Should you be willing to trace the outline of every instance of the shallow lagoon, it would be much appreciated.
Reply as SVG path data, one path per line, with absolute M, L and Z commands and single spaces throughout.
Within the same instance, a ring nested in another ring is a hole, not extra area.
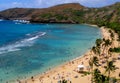
M 0 21 L 0 68 L 0 83 L 5 83 L 6 81 L 10 81 L 8 82 L 12 83 L 17 79 L 25 79 L 26 77 L 30 77 L 34 75 L 36 75 L 42 73 L 50 68 L 52 68 L 62 64 L 77 57 L 78 57 L 83 54 L 91 48 L 95 44 L 95 40 L 98 38 L 101 38 L 101 33 L 99 28 L 93 27 L 88 25 L 72 24 L 19 24 L 12 21 Z

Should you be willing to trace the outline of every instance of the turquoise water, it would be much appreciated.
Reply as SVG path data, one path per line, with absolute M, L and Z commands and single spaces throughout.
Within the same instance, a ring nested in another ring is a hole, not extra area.
M 78 57 L 83 54 L 93 46 L 97 38 L 101 38 L 101 34 L 99 28 L 94 27 L 86 25 L 74 24 L 16 24 L 15 22 L 11 21 L 0 21 L 0 83 L 6 83 L 7 80 L 9 83 L 13 83 L 17 80 L 15 79 L 25 79 L 26 77 L 30 77 L 44 72 L 51 68 L 55 67 L 75 58 Z

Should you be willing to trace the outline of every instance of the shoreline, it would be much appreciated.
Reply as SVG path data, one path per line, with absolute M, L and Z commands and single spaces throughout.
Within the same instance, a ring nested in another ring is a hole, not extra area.
M 66 76 L 70 75 L 70 77 L 63 77 L 72 81 L 72 83 L 79 83 L 77 82 L 82 81 L 84 83 L 90 83 L 91 78 L 90 80 L 91 75 L 90 75 L 83 77 L 82 77 L 81 73 L 79 76 L 78 73 L 75 71 L 74 71 L 79 64 L 84 64 L 87 68 L 88 66 L 88 60 L 90 59 L 91 53 L 91 49 L 87 51 L 87 52 L 80 56 L 76 58 L 64 63 L 65 64 L 59 65 L 58 66 L 51 69 L 47 71 L 46 72 L 39 75 L 34 76 L 30 78 L 21 80 L 21 83 L 58 83 L 56 82 L 60 79 L 57 78 L 59 74 L 60 75 L 66 75 Z M 100 27 L 102 38 L 108 38 L 109 36 L 108 29 L 104 28 L 105 27 Z M 80 77 L 78 78 L 80 79 L 73 78 L 76 76 Z M 93 26 L 98 26 L 96 25 L 90 25 Z M 86 68 L 85 70 L 87 70 Z
M 70 63 L 74 62 L 80 59 L 85 57 L 87 53 L 88 54 L 89 54 L 91 50 L 90 48 L 89 50 L 82 55 L 80 55 L 80 56 L 68 61 L 63 63 L 63 64 L 57 66 L 42 73 L 37 75 L 31 76 L 34 77 L 38 77 L 39 76 L 40 77 L 48 74 L 59 69 L 60 68 L 65 66 L 69 64 Z M 25 79 L 19 80 L 23 83 L 25 82 L 25 80 Z M 27 78 L 26 80 L 30 80 L 32 78 Z M 29 83 L 29 82 L 28 81 L 28 83 Z
M 46 72 L 33 76 L 30 78 L 21 80 L 20 79 L 21 82 L 19 83 L 26 83 L 26 81 L 27 79 L 27 83 L 32 83 L 34 82 L 30 82 L 31 78 L 34 77 L 36 79 L 38 79 L 39 76 L 40 78 L 43 77 L 47 76 L 49 73 L 55 72 L 60 69 L 67 65 L 69 65 L 69 63 L 75 62 L 83 58 L 88 54 L 90 54 L 91 49 L 89 50 L 85 53 L 82 55 L 80 55 L 80 56 L 73 59 L 62 64 L 55 67 L 51 69 L 46 71 Z M 39 83 L 40 82 L 36 82 L 34 83 Z M 41 81 L 40 83 L 42 83 Z M 45 83 L 47 83 L 46 81 Z M 43 83 L 44 83 L 44 82 L 43 81 Z M 56 83 L 57 83 L 57 82 L 56 81 Z

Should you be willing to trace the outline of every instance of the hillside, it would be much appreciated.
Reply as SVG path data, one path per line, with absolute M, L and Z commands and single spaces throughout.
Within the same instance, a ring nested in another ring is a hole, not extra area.
M 0 11 L 0 18 L 5 19 L 11 20 L 16 19 L 22 19 L 34 21 L 38 21 L 39 22 L 41 20 L 49 20 L 55 16 L 50 17 L 49 13 L 50 14 L 57 15 L 59 12 L 59 16 L 61 14 L 62 15 L 65 10 L 69 10 L 70 9 L 75 10 L 79 10 L 83 8 L 83 6 L 78 5 L 80 4 L 74 3 L 70 3 L 72 4 L 66 4 L 58 5 L 53 7 L 41 9 L 37 9 L 27 8 L 14 8 L 2 11 L 1 13 Z
M 70 4 L 66 4 L 58 5 L 53 7 L 41 9 L 19 8 L 14 8 L 2 11 L 1 13 L 0 11 L 0 18 L 5 19 L 21 19 L 29 20 L 32 22 L 49 23 L 47 22 L 52 23 L 91 23 L 95 24 L 101 22 L 107 21 L 108 22 L 119 22 L 120 24 L 120 3 L 117 3 L 113 5 L 101 8 L 90 8 L 84 7 L 77 3 L 68 3 Z

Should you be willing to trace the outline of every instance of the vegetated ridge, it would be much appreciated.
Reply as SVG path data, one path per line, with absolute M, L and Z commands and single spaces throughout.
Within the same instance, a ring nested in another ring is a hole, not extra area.
M 63 4 L 55 6 L 48 8 L 41 9 L 25 8 L 14 8 L 2 11 L 1 13 L 0 11 L 0 18 L 12 20 L 15 19 L 19 19 L 30 20 L 31 22 L 46 23 L 90 23 L 94 24 L 98 23 L 102 21 L 103 22 L 119 22 L 120 24 L 120 3 L 117 3 L 113 5 L 101 8 L 89 8 L 79 5 L 81 4 L 75 3 L 71 3 L 67 4 Z

